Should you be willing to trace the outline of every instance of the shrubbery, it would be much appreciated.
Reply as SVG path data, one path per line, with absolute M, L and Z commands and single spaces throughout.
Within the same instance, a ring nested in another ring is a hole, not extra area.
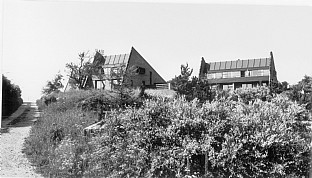
M 31 135 L 27 140 L 26 153 L 30 154 L 36 164 L 42 167 L 47 166 L 46 172 L 50 172 L 50 176 L 64 177 L 68 176 L 101 177 L 185 177 L 189 176 L 224 177 L 306 177 L 311 166 L 311 120 L 305 108 L 291 101 L 284 95 L 271 96 L 265 88 L 245 90 L 236 90 L 232 92 L 216 92 L 215 100 L 204 102 L 197 100 L 188 101 L 184 98 L 168 99 L 158 96 L 145 100 L 140 108 L 129 106 L 113 109 L 103 122 L 101 134 L 90 138 L 83 136 L 82 129 L 96 120 L 96 116 L 87 110 L 82 110 L 75 107 L 59 112 L 62 105 L 59 101 L 48 106 L 44 111 L 42 119 L 32 128 Z M 83 95 L 89 97 L 98 96 L 79 93 L 72 93 L 73 99 L 67 96 L 64 106 L 73 106 L 80 101 L 90 101 L 77 97 Z
M 90 161 L 92 165 L 89 173 L 106 177 L 183 177 L 187 175 L 194 175 L 203 176 L 206 169 L 206 175 L 214 177 L 284 177 L 288 175 L 301 177 L 307 175 L 310 167 L 311 135 L 311 130 L 303 120 L 308 120 L 307 114 L 303 108 L 279 95 L 270 102 L 262 101 L 258 99 L 251 104 L 223 99 L 209 103 L 204 103 L 200 108 L 198 101 L 187 102 L 184 98 L 171 101 L 154 100 L 146 101 L 141 109 L 129 109 L 121 113 L 117 113 L 105 122 L 102 135 L 94 139 L 93 145 L 94 153 Z M 205 170 L 205 154 L 207 159 Z M 187 172 L 188 167 L 187 162 L 189 162 L 189 172 Z
M 3 75 L 2 76 L 2 116 L 9 116 L 17 110 L 23 103 L 23 101 L 21 97 L 21 91 L 18 85 L 16 85 L 12 84 L 10 80 L 8 79 Z

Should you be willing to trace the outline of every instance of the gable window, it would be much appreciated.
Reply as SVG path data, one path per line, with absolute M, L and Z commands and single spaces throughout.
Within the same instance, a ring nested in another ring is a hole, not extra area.
M 139 67 L 137 67 L 137 73 L 140 74 L 145 74 L 145 68 Z

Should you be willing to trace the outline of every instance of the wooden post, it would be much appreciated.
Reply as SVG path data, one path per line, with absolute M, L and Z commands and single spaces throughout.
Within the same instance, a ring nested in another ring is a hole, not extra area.
M 208 173 L 208 154 L 206 150 L 205 155 L 205 175 L 209 174 Z
M 186 171 L 189 176 L 190 174 L 190 161 L 188 156 L 187 159 L 187 166 Z

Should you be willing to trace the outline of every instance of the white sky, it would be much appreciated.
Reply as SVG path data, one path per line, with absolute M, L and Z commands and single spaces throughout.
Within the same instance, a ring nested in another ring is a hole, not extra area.
M 305 74 L 312 76 L 312 7 L 309 1 L 269 1 L 199 1 L 171 0 L 170 3 L 146 3 L 147 1 L 126 2 L 94 1 L 36 1 L 8 0 L 2 2 L 2 23 L 2 58 L 1 69 L 4 75 L 21 88 L 24 101 L 33 101 L 39 98 L 47 80 L 51 80 L 58 71 L 64 72 L 65 64 L 69 62 L 77 62 L 78 52 L 87 51 L 94 52 L 95 49 L 103 49 L 106 55 L 114 54 L 129 53 L 132 45 L 144 57 L 165 80 L 169 80 L 180 73 L 180 65 L 187 62 L 194 70 L 193 74 L 198 76 L 201 57 L 205 58 L 206 62 L 269 57 L 269 52 L 273 51 L 277 73 L 279 81 L 285 81 L 294 84 L 301 80 Z M 212 4 L 216 2 L 220 4 Z

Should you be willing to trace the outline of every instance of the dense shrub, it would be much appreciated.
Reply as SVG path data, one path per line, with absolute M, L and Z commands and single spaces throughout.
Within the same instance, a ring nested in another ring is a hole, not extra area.
M 273 95 L 270 94 L 270 91 L 268 87 L 256 87 L 254 88 L 250 88 L 242 89 L 244 88 L 239 88 L 235 90 L 216 90 L 212 91 L 215 100 L 219 100 L 223 98 L 226 99 L 234 101 L 238 101 L 248 104 L 257 100 L 258 99 L 262 100 L 263 101 L 269 101 L 272 99 Z
M 203 176 L 205 172 L 205 155 L 207 155 L 206 174 L 215 177 L 284 177 L 288 175 L 301 177 L 307 175 L 310 167 L 311 137 L 311 129 L 305 121 L 309 119 L 304 109 L 280 95 L 269 102 L 256 99 L 253 103 L 247 104 L 243 102 L 220 99 L 211 103 L 205 103 L 200 108 L 197 99 L 189 103 L 183 99 L 163 101 L 165 100 L 154 100 L 146 101 L 141 109 L 129 109 L 122 112 L 117 112 L 104 123 L 102 136 L 95 138 L 91 144 L 93 153 L 90 159 L 88 174 L 109 177 L 182 177 L 188 175 L 196 175 Z
M 89 112 L 74 108 L 55 113 L 58 109 L 59 102 L 53 103 L 45 109 L 43 117 L 32 130 L 30 138 L 26 140 L 28 154 L 32 155 L 35 163 L 45 169 L 53 177 L 154 177 L 248 177 L 298 177 L 307 176 L 311 165 L 310 161 L 311 153 L 311 121 L 305 108 L 289 100 L 285 95 L 269 96 L 265 88 L 252 90 L 239 90 L 229 93 L 218 93 L 213 101 L 203 103 L 196 99 L 189 102 L 184 98 L 169 99 L 161 96 L 146 100 L 140 108 L 129 106 L 112 110 L 102 122 L 100 134 L 91 138 L 83 137 L 82 128 L 93 122 L 96 117 Z
M 23 101 L 21 97 L 21 91 L 18 85 L 12 84 L 10 80 L 8 79 L 3 75 L 2 76 L 2 116 L 9 116 L 14 112 L 22 105 Z

